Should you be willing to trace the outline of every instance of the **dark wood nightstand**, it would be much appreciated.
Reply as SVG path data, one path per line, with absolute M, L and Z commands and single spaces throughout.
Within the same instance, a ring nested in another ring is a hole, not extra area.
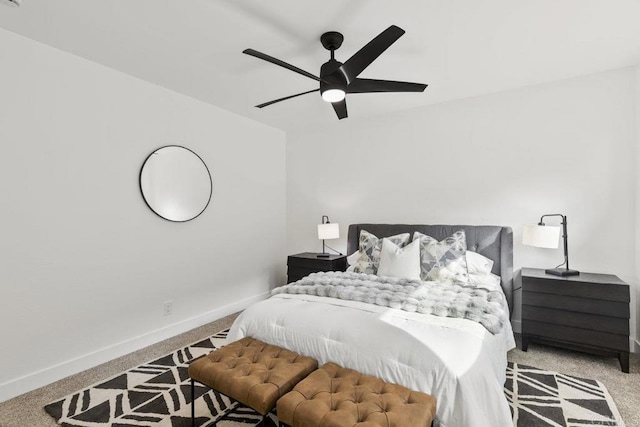
M 629 285 L 614 275 L 583 273 L 577 276 L 563 277 L 548 275 L 541 269 L 522 268 L 522 350 L 527 351 L 528 343 L 532 341 L 602 355 L 617 356 L 623 372 L 629 373 L 629 343 L 630 295 Z
M 328 257 L 317 257 L 317 253 L 301 253 L 294 255 L 289 255 L 287 263 L 288 267 L 287 280 L 287 284 L 298 280 L 305 276 L 315 272 L 326 271 L 345 271 L 347 267 L 346 255 L 331 255 Z

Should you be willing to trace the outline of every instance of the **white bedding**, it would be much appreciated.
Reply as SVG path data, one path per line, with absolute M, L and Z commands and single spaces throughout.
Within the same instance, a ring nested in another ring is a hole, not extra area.
M 248 336 L 313 357 L 321 364 L 331 361 L 348 368 L 433 395 L 437 400 L 436 426 L 449 427 L 495 427 L 512 425 L 510 411 L 503 390 L 507 360 L 506 352 L 516 346 L 509 321 L 499 334 L 493 335 L 478 323 L 463 319 L 431 316 L 351 301 L 305 295 L 279 294 L 251 306 L 236 319 L 227 338 L 232 341 Z

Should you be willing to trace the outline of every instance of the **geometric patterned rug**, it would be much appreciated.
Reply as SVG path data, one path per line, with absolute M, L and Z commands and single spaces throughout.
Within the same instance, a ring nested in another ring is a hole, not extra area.
M 513 415 L 514 426 L 607 426 L 616 426 L 623 427 L 624 423 L 609 393 L 603 384 L 595 380 L 580 378 L 540 369 L 525 365 L 509 363 L 507 369 L 507 378 L 504 389 Z
M 101 426 L 124 427 L 138 426 L 171 427 L 191 427 L 191 395 L 188 366 L 191 361 L 224 345 L 228 330 L 224 330 L 208 338 L 95 384 L 45 406 L 45 410 L 61 425 L 67 427 L 92 427 Z M 236 402 L 208 388 L 196 384 L 195 390 L 196 404 L 197 426 L 239 426 L 256 425 L 262 417 L 250 408 Z M 272 425 L 277 427 L 277 418 L 271 416 L 275 421 Z
M 228 330 L 224 330 L 210 337 L 90 386 L 45 406 L 45 410 L 61 425 L 67 427 L 98 427 L 102 426 L 121 427 L 145 426 L 150 427 L 191 427 L 191 396 L 188 366 L 191 361 L 224 345 Z M 513 414 L 514 426 L 520 427 L 557 426 L 624 426 L 613 400 L 603 385 L 597 381 L 577 378 L 522 365 L 508 363 L 505 393 Z M 257 412 L 206 387 L 196 384 L 195 399 L 196 425 L 200 427 L 256 426 L 262 418 Z M 265 426 L 278 427 L 278 419 L 273 412 L 265 421 Z

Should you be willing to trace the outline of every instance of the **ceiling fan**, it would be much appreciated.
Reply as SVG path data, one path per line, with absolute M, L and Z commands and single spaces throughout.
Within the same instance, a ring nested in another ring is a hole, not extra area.
M 334 54 L 341 45 L 344 38 L 341 33 L 333 31 L 324 33 L 320 38 L 321 43 L 331 54 L 331 59 L 321 66 L 319 77 L 299 68 L 273 57 L 252 49 L 246 49 L 242 52 L 290 70 L 315 80 L 319 82 L 319 88 L 292 95 L 257 105 L 259 109 L 286 100 L 310 93 L 319 92 L 324 100 L 331 103 L 339 119 L 347 118 L 346 94 L 357 93 L 396 92 L 423 92 L 428 84 L 371 79 L 358 78 L 358 75 L 399 38 L 406 32 L 395 25 L 391 25 L 343 63 L 336 60 Z

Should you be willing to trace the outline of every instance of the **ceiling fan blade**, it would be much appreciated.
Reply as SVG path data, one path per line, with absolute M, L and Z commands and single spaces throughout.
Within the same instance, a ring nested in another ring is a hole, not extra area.
M 273 57 L 257 51 L 253 49 L 244 49 L 243 53 L 266 61 L 282 67 L 320 82 L 320 78 L 306 71 L 285 62 Z
M 319 87 L 318 89 L 315 89 L 308 91 L 292 95 L 278 99 L 274 100 L 261 104 L 255 106 L 255 107 L 260 108 L 262 108 L 273 104 L 276 103 L 296 97 L 310 93 L 319 91 Z
M 345 76 L 348 84 L 355 80 L 356 77 L 400 37 L 406 32 L 393 24 L 377 36 L 347 60 L 339 69 Z
M 347 93 L 363 93 L 386 92 L 423 92 L 428 85 L 420 83 L 405 82 L 384 80 L 368 79 L 363 79 L 357 78 L 352 83 L 347 86 Z
M 346 99 L 342 99 L 344 100 L 338 102 L 332 103 L 332 105 L 339 119 L 343 119 L 348 117 L 347 112 Z

